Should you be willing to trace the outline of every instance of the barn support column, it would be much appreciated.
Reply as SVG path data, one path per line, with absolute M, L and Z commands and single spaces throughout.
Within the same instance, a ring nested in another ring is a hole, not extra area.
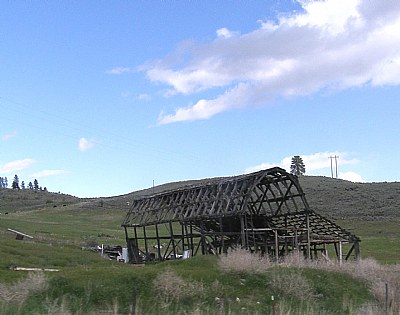
M 146 261 L 150 255 L 149 256 L 148 246 L 147 237 L 146 230 L 146 226 L 143 226 L 143 231 L 144 241 L 146 256 Z
M 225 252 L 224 235 L 222 219 L 223 218 L 219 217 L 219 221 L 220 233 L 221 242 L 219 250 L 219 254 L 221 254 Z
M 170 235 L 171 237 L 172 249 L 174 257 L 173 259 L 176 259 L 177 257 L 176 247 L 176 243 L 174 238 L 172 222 L 169 222 Z
M 185 228 L 183 224 L 181 223 L 183 222 L 180 222 L 181 226 L 181 237 L 182 247 L 182 251 L 185 252 Z
M 240 216 L 241 232 L 240 230 L 241 236 L 241 247 L 247 249 L 246 237 L 245 232 L 245 228 L 244 215 L 242 215 Z
M 202 220 L 200 223 L 201 237 L 201 241 L 200 239 L 201 245 L 202 256 L 203 255 L 207 254 L 206 253 L 205 242 L 204 229 L 204 225 Z
M 278 232 L 275 228 L 274 232 L 275 238 L 275 259 L 278 264 L 279 258 L 279 243 L 278 236 Z
M 306 255 L 307 259 L 311 259 L 311 238 L 310 223 L 309 216 L 309 212 L 307 209 L 306 214 L 306 220 L 307 238 L 307 251 Z
M 162 258 L 161 251 L 161 247 L 159 235 L 158 224 L 155 225 L 156 234 L 157 244 L 158 260 L 160 261 L 164 260 Z
M 294 248 L 297 252 L 299 249 L 298 238 L 298 234 L 297 229 L 296 227 L 294 231 L 295 231 L 294 243 L 295 241 Z
M 355 256 L 355 260 L 358 261 L 361 259 L 360 255 L 360 251 L 359 242 L 360 241 L 356 240 L 355 239 L 354 243 L 353 247 L 354 245 Z
M 130 238 L 128 237 L 128 233 L 126 227 L 125 228 L 125 232 L 127 245 L 128 251 L 128 258 L 129 262 L 134 264 L 139 263 L 140 263 L 140 259 L 138 246 L 137 237 L 136 227 L 134 227 L 134 230 L 135 238 Z

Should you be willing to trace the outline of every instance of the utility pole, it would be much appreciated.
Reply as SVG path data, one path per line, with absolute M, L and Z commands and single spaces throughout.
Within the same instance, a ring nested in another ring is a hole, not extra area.
M 330 156 L 329 158 L 331 163 L 331 177 L 334 178 L 333 173 L 333 166 L 332 162 L 334 158 L 335 160 L 335 174 L 337 179 L 338 177 L 338 166 L 337 159 L 340 157 L 335 155 L 334 156 Z

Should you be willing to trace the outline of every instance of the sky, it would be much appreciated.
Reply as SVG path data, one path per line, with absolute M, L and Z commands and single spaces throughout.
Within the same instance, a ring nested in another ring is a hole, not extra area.
M 0 1 L 0 177 L 7 177 L 10 185 L 15 174 L 27 184 L 35 179 L 50 191 L 82 197 L 103 197 L 119 195 L 165 183 L 184 180 L 236 175 L 277 166 L 290 170 L 291 157 L 298 155 L 303 158 L 307 175 L 332 176 L 331 161 L 336 177 L 336 165 L 339 178 L 356 182 L 399 181 L 400 131 L 400 0 L 296 0 L 146 1 Z

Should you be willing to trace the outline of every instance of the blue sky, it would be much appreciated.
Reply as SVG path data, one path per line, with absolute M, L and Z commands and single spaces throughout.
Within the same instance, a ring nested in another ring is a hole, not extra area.
M 8 178 L 10 183 L 15 174 L 27 183 L 36 179 L 50 191 L 66 193 L 81 197 L 94 197 L 118 195 L 166 182 L 240 174 L 274 166 L 290 168 L 290 158 L 296 154 L 303 157 L 308 175 L 331 176 L 330 156 L 337 156 L 339 178 L 360 182 L 398 181 L 400 177 L 398 166 L 400 119 L 400 2 L 396 0 L 255 1 L 0 1 L 0 176 Z

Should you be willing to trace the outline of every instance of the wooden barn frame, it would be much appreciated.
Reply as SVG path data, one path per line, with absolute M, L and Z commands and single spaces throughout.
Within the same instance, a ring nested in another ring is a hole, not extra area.
M 321 216 L 310 209 L 297 177 L 280 168 L 276 167 L 249 174 L 231 177 L 203 180 L 201 185 L 190 185 L 177 189 L 134 200 L 131 208 L 122 224 L 125 231 L 130 263 L 140 263 L 150 261 L 163 261 L 168 259 L 185 258 L 199 254 L 217 254 L 226 253 L 228 249 L 239 246 L 277 260 L 282 256 L 297 249 L 310 259 L 328 255 L 328 247 L 332 250 L 339 261 L 353 257 L 358 260 L 360 255 L 359 245 L 360 239 L 329 220 Z

